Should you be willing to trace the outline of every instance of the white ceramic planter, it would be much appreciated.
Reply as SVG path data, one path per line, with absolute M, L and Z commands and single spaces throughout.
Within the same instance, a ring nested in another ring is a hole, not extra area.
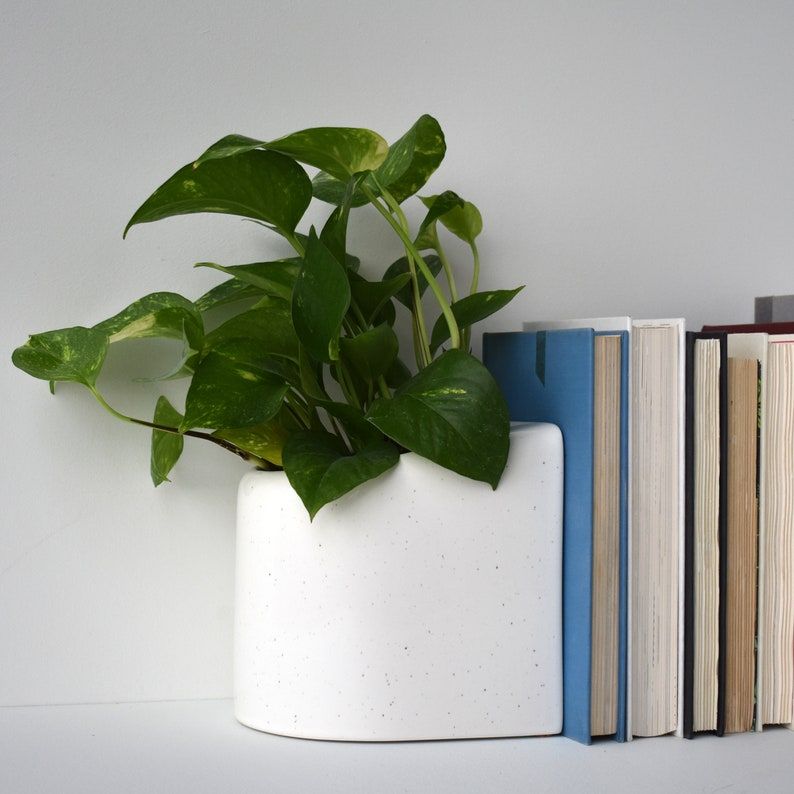
M 235 655 L 235 715 L 241 723 L 268 732 L 305 738 L 378 741 L 558 734 L 562 721 L 561 579 L 562 550 L 562 439 L 556 426 L 536 424 L 517 427 L 512 434 L 509 462 L 497 491 L 443 469 L 414 454 L 405 454 L 396 468 L 321 510 L 312 524 L 282 472 L 252 472 L 244 476 L 239 489 L 237 541 Z

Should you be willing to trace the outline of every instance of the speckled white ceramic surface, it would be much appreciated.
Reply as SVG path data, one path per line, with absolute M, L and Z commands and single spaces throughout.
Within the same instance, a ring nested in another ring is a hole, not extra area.
M 235 639 L 235 714 L 243 724 L 273 733 L 319 739 L 379 741 L 514 736 L 558 733 L 562 722 L 561 581 L 562 548 L 562 439 L 556 426 L 535 424 L 514 429 L 508 466 L 496 493 L 487 485 L 463 478 L 410 453 L 389 473 L 323 508 L 312 523 L 281 472 L 251 472 L 241 481 L 238 504 Z

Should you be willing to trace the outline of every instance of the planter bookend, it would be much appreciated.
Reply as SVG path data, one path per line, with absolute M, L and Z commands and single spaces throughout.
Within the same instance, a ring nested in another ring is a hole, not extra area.
M 242 478 L 238 502 L 235 641 L 235 714 L 241 723 L 271 733 L 315 739 L 381 741 L 515 736 L 559 733 L 562 721 L 561 577 L 562 552 L 562 438 L 555 425 L 539 424 L 514 427 L 508 465 L 497 491 L 457 475 L 410 452 L 377 483 L 368 483 L 323 508 L 312 523 L 283 472 L 251 472 Z

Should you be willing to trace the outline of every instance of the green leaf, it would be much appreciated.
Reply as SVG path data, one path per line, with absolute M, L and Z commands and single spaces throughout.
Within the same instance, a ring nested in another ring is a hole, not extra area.
M 362 172 L 351 177 L 347 184 L 344 197 L 342 201 L 329 217 L 322 230 L 320 236 L 321 240 L 341 264 L 345 265 L 347 256 L 346 251 L 346 242 L 348 221 L 351 205 L 356 191 L 367 174 Z M 353 269 L 358 270 L 357 266 Z
M 387 280 L 376 282 L 371 282 L 356 274 L 349 274 L 349 278 L 352 298 L 365 317 L 367 323 L 372 324 L 385 307 L 390 304 L 390 299 L 411 283 L 410 273 L 403 273 Z M 393 318 L 390 324 L 394 324 Z
M 322 365 L 312 359 L 305 348 L 301 345 L 299 349 L 299 359 L 300 387 L 302 392 L 311 399 L 319 401 L 327 400 L 328 396 L 323 388 Z
M 393 329 L 386 322 L 352 337 L 345 337 L 340 340 L 340 347 L 343 358 L 350 363 L 358 376 L 366 382 L 374 382 L 377 378 L 386 373 L 397 356 L 399 348 L 399 342 Z
M 341 324 L 350 304 L 350 287 L 345 269 L 311 229 L 303 265 L 294 288 L 292 300 L 292 316 L 294 328 L 301 342 L 315 360 L 328 362 L 338 360 L 338 347 Z
M 222 159 L 239 155 L 258 149 L 263 148 L 266 144 L 262 141 L 238 134 L 230 134 L 219 140 L 212 145 L 194 161 L 193 166 L 197 167 L 208 161 L 216 159 Z
M 124 232 L 125 237 L 131 226 L 177 215 L 201 212 L 225 213 L 264 221 L 273 224 L 284 233 L 291 234 L 307 208 L 312 196 L 310 180 L 303 169 L 289 157 L 270 151 L 250 151 L 233 156 L 184 166 L 155 191 L 133 215 Z
M 422 198 L 423 203 L 428 207 L 428 211 L 420 226 L 420 233 L 429 227 L 434 222 L 457 209 L 461 209 L 464 205 L 464 201 L 457 194 L 452 191 L 444 191 L 443 193 L 433 196 L 428 199 Z
M 340 439 L 332 434 L 319 431 L 301 431 L 291 435 L 284 446 L 283 455 L 284 470 L 290 483 L 301 499 L 312 519 L 324 505 L 340 497 L 359 485 L 378 476 L 394 466 L 399 461 L 399 453 L 394 446 L 384 441 L 353 455 L 349 454 Z
M 243 339 L 254 343 L 259 353 L 285 357 L 298 362 L 298 339 L 292 324 L 290 306 L 286 301 L 272 300 L 268 308 L 255 308 L 234 316 L 207 335 L 205 341 L 204 351 L 208 352 L 231 340 Z
M 378 182 L 386 187 L 395 199 L 400 203 L 421 189 L 443 160 L 446 150 L 446 146 L 443 131 L 435 118 L 424 114 L 400 139 L 391 145 L 387 157 L 376 173 Z
M 175 293 L 161 292 L 148 295 L 134 302 L 112 317 L 95 325 L 94 329 L 107 334 L 110 344 L 126 339 L 157 337 L 187 339 L 194 349 L 199 349 L 204 332 L 202 316 L 193 302 Z
M 71 381 L 81 383 L 92 389 L 104 362 L 108 345 L 107 335 L 103 332 L 78 326 L 70 328 L 55 330 L 30 336 L 27 342 L 15 350 L 12 355 L 13 364 L 35 378 L 51 381 Z
M 267 295 L 272 295 L 287 300 L 291 299 L 293 288 L 302 264 L 302 259 L 298 257 L 272 261 L 230 266 L 225 266 L 210 262 L 198 262 L 193 267 L 205 267 L 217 270 L 232 276 L 240 282 L 257 288 Z
M 524 287 L 522 286 L 512 290 L 500 290 L 479 292 L 465 297 L 453 304 L 451 308 L 460 329 L 471 326 L 496 312 L 508 304 Z M 449 330 L 448 325 L 444 317 L 440 316 L 436 322 L 432 332 L 430 345 L 431 353 L 435 353 L 439 346 L 449 339 Z
M 406 257 L 402 257 L 389 266 L 383 276 L 383 280 L 387 281 L 400 275 L 408 273 L 410 278 L 410 272 L 408 262 Z M 395 293 L 395 298 L 410 309 L 413 304 L 413 296 L 411 284 L 407 283 L 404 287 Z M 438 256 L 433 254 L 425 256 L 423 258 L 429 269 L 434 276 L 438 275 L 442 268 L 441 262 Z M 420 296 L 424 293 L 428 285 L 427 281 L 422 273 L 417 272 Z
M 346 192 L 346 182 L 336 178 L 321 170 L 312 178 L 312 189 L 314 197 L 329 204 L 339 205 L 344 201 Z M 368 204 L 369 200 L 360 188 L 354 195 L 351 201 L 351 207 L 356 208 Z M 376 191 L 374 184 L 369 179 L 365 181 L 371 190 Z
M 402 360 L 398 357 L 393 361 L 391 366 L 385 374 L 384 378 L 388 386 L 394 389 L 400 388 L 412 378 L 412 373 Z
M 278 413 L 288 389 L 283 379 L 254 364 L 237 360 L 216 350 L 204 357 L 197 367 L 187 394 L 185 417 L 180 430 L 198 427 L 215 429 L 220 428 L 238 428 L 257 424 L 270 419 Z
M 184 442 L 184 436 L 156 429 L 152 431 L 150 469 L 151 477 L 155 487 L 159 486 L 162 482 L 169 481 L 168 475 L 180 457 L 183 450 Z M 179 429 L 184 417 L 175 409 L 165 397 L 160 396 L 156 405 L 153 419 L 154 423 Z
M 443 133 L 437 121 L 430 116 L 424 115 L 399 139 L 391 145 L 384 161 L 375 171 L 376 182 L 369 176 L 364 182 L 375 195 L 379 194 L 378 184 L 385 186 L 399 203 L 412 195 L 424 185 L 443 159 L 446 149 Z M 321 170 L 312 180 L 314 197 L 332 204 L 341 204 L 345 193 L 345 183 Z M 358 207 L 369 202 L 360 188 L 353 197 L 351 206 Z
M 242 450 L 272 463 L 277 466 L 282 466 L 282 452 L 284 444 L 291 433 L 282 425 L 279 416 L 268 421 L 249 427 L 217 430 L 211 435 L 230 442 Z
M 359 172 L 376 170 L 388 153 L 388 144 L 381 136 L 371 130 L 360 128 L 322 127 L 300 131 L 268 143 L 268 148 L 280 152 L 321 170 L 342 181 Z
M 298 363 L 289 357 L 276 353 L 269 352 L 264 344 L 255 338 L 229 338 L 216 340 L 212 351 L 236 362 L 258 369 L 276 376 L 281 380 L 297 388 L 301 386 L 300 372 Z
M 326 399 L 318 404 L 332 416 L 340 421 L 354 449 L 360 451 L 384 441 L 383 434 L 369 422 L 365 419 L 361 411 L 347 403 L 331 401 Z
M 263 294 L 261 289 L 246 283 L 236 278 L 232 278 L 213 287 L 196 300 L 194 304 L 199 311 L 204 312 L 241 301 L 256 298 Z
M 462 206 L 456 206 L 439 216 L 438 220 L 453 234 L 471 245 L 482 230 L 482 217 L 476 206 L 470 202 L 464 201 Z M 431 196 L 429 197 L 420 197 L 427 207 L 432 208 L 439 196 Z
M 395 393 L 392 399 L 379 399 L 371 406 L 367 418 L 387 436 L 399 444 L 451 470 L 473 479 L 487 482 L 496 488 L 507 460 L 509 444 L 509 422 L 507 406 L 496 382 L 481 362 L 462 350 L 451 350 L 442 354 Z
M 324 171 L 344 182 L 349 177 L 358 172 L 376 169 L 383 162 L 388 150 L 388 144 L 380 135 L 368 129 L 339 127 L 321 127 L 303 130 L 272 141 L 262 141 L 235 134 L 227 136 L 214 144 L 197 159 L 195 164 L 200 165 L 212 160 L 238 156 L 256 149 L 265 149 L 283 154 Z

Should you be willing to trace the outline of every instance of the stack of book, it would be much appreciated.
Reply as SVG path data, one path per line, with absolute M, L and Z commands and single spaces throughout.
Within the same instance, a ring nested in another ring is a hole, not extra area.
M 564 734 L 585 743 L 601 735 L 621 740 L 672 733 L 689 738 L 700 732 L 733 733 L 794 721 L 794 323 L 706 328 L 687 334 L 683 320 L 637 320 L 619 317 L 526 324 L 523 332 L 484 334 L 483 359 L 504 391 L 513 420 L 553 422 L 561 427 L 565 444 L 565 477 L 563 583 Z

